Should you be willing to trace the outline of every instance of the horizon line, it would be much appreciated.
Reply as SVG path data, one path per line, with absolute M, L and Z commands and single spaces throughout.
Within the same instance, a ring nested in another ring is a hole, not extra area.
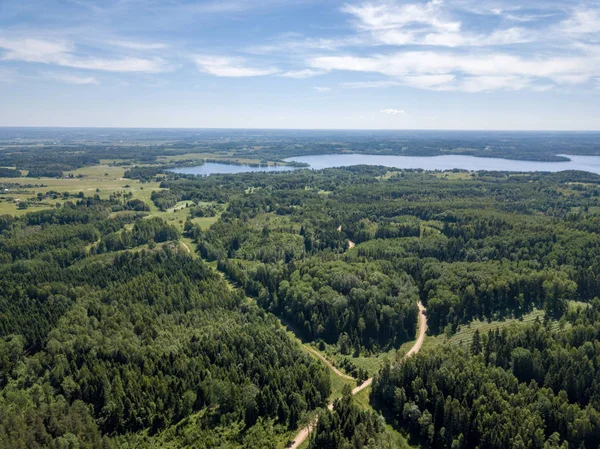
M 142 126 L 71 126 L 63 125 L 59 126 L 45 125 L 0 125 L 0 129 L 94 129 L 99 130 L 103 129 L 110 130 L 195 130 L 228 131 L 341 131 L 374 132 L 427 131 L 438 132 L 442 131 L 451 132 L 522 132 L 541 133 L 546 132 L 567 133 L 571 132 L 582 133 L 600 133 L 600 129 L 515 129 L 463 128 L 384 128 L 285 128 L 251 127 L 164 127 Z

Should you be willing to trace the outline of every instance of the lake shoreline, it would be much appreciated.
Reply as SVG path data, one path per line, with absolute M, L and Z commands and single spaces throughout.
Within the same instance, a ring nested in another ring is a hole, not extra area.
M 557 156 L 568 158 L 564 161 L 528 161 L 524 160 L 458 155 L 424 156 L 397 156 L 375 155 L 352 153 L 340 153 L 309 156 L 295 156 L 283 159 L 283 163 L 290 163 L 290 165 L 281 165 L 259 166 L 243 164 L 234 164 L 211 162 L 192 167 L 181 167 L 169 170 L 174 173 L 207 176 L 213 174 L 233 174 L 251 172 L 285 172 L 305 168 L 316 170 L 354 166 L 358 165 L 381 166 L 397 169 L 419 169 L 429 171 L 440 171 L 463 170 L 471 172 L 488 171 L 516 172 L 520 173 L 531 172 L 555 172 L 571 170 L 584 171 L 600 175 L 600 156 L 586 156 L 559 154 Z M 304 167 L 293 166 L 301 163 Z

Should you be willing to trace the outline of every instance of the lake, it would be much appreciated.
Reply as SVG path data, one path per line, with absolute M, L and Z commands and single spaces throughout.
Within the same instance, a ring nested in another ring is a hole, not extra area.
M 291 157 L 284 160 L 308 163 L 311 169 L 321 169 L 335 167 L 343 167 L 357 165 L 372 165 L 403 169 L 445 170 L 460 169 L 472 171 L 486 170 L 491 171 L 502 171 L 525 172 L 541 171 L 554 172 L 568 170 L 580 170 L 600 174 L 600 156 L 579 156 L 565 155 L 571 161 L 559 162 L 548 162 L 528 161 L 455 155 L 434 156 L 430 157 L 414 156 L 396 156 L 353 154 L 328 154 L 324 155 Z M 256 167 L 245 165 L 233 165 L 214 163 L 207 163 L 201 166 L 180 168 L 171 170 L 178 173 L 203 175 L 218 174 L 227 174 L 260 171 L 260 172 L 289 171 L 298 168 L 282 166 Z
M 213 174 L 233 174 L 249 172 L 275 172 L 290 171 L 296 169 L 295 167 L 285 166 L 258 166 L 242 165 L 226 164 L 209 162 L 202 165 L 190 167 L 184 167 L 172 169 L 171 171 L 176 173 L 197 175 L 201 175 L 205 176 Z

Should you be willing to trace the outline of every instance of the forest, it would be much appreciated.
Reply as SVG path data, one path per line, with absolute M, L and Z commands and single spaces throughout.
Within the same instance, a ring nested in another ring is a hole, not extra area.
M 219 448 L 285 448 L 299 429 L 316 422 L 305 448 L 399 448 L 399 434 L 411 448 L 598 448 L 600 438 L 600 176 L 584 172 L 525 173 L 401 170 L 366 166 L 274 173 L 251 173 L 197 177 L 167 173 L 161 163 L 144 166 L 140 159 L 122 167 L 123 178 L 134 187 L 108 194 L 94 185 L 77 192 L 40 192 L 52 206 L 0 218 L 0 448 L 123 448 L 180 447 Z M 105 149 L 76 155 L 48 149 L 49 169 L 71 170 L 110 155 L 114 162 L 121 153 Z M 426 308 L 428 332 L 423 348 L 415 356 L 403 357 L 417 336 L 418 301 Z M 0 164 L 27 170 L 27 150 Z M 314 351 L 351 377 L 345 385 Z M 359 399 L 351 389 L 373 375 L 372 384 Z M 456 343 L 453 337 L 483 322 L 468 341 Z M 158 146 L 143 157 L 162 157 Z M 133 145 L 127 149 L 133 158 L 138 150 Z

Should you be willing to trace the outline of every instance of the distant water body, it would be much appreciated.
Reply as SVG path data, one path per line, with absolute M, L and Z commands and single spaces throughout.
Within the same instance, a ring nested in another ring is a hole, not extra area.
M 355 154 L 327 154 L 323 155 L 291 157 L 284 160 L 289 162 L 293 161 L 307 163 L 311 169 L 322 169 L 334 167 L 344 167 L 358 165 L 382 166 L 401 169 L 445 170 L 460 169 L 474 171 L 497 171 L 530 172 L 540 171 L 553 172 L 569 170 L 580 170 L 600 174 L 600 156 L 581 156 L 565 155 L 571 161 L 559 162 L 548 162 L 528 161 L 455 155 L 434 156 L 430 157 L 414 156 L 394 156 Z M 233 165 L 214 163 L 207 163 L 200 166 L 179 168 L 171 170 L 177 173 L 203 175 L 220 174 L 230 174 L 248 172 L 277 172 L 294 170 L 296 167 L 276 166 L 264 166 L 260 167 L 244 165 Z
M 309 164 L 311 169 L 320 169 L 334 167 L 341 167 L 357 165 L 371 165 L 405 169 L 443 170 L 460 169 L 472 171 L 500 171 L 531 172 L 540 171 L 555 172 L 567 170 L 580 170 L 600 174 L 600 156 L 581 156 L 561 155 L 569 158 L 571 161 L 559 162 L 548 162 L 528 161 L 456 155 L 448 155 L 427 157 L 417 156 L 396 156 L 353 154 L 336 154 L 332 155 L 324 155 L 293 157 L 286 159 L 286 161 L 295 161 Z
M 249 172 L 275 172 L 290 171 L 296 169 L 295 167 L 285 166 L 260 166 L 240 165 L 216 163 L 209 162 L 199 166 L 175 168 L 171 170 L 172 172 L 184 174 L 200 175 L 205 176 L 213 174 L 233 174 Z

